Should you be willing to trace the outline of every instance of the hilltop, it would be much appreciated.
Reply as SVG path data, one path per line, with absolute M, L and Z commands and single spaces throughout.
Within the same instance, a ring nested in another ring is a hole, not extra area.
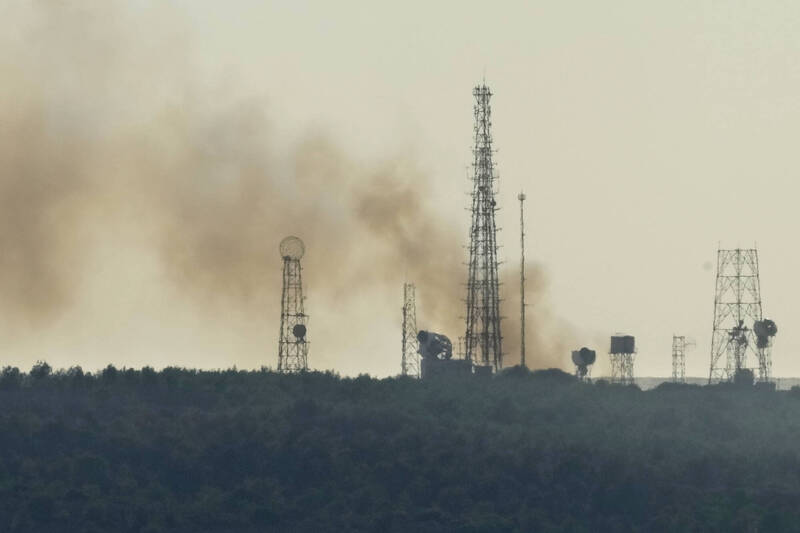
M 733 388 L 665 385 L 651 390 L 579 382 L 558 370 L 530 373 L 518 367 L 487 380 L 420 381 L 407 378 L 343 378 L 331 373 L 278 374 L 267 371 L 199 371 L 171 368 L 158 371 L 108 368 L 93 376 L 76 369 L 54 373 L 40 364 L 27 374 L 7 367 L 0 376 L 0 515 L 8 531 L 246 532 L 253 531 L 800 531 L 800 396 L 795 392 L 768 392 Z

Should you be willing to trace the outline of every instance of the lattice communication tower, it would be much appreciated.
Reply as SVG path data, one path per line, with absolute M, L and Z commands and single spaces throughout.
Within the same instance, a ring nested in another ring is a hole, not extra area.
M 403 376 L 421 377 L 421 366 L 419 350 L 419 342 L 417 338 L 416 313 L 415 290 L 415 285 L 411 283 L 405 283 L 403 290 L 402 327 L 402 350 L 401 371 Z
M 673 335 L 672 348 L 672 381 L 676 383 L 686 383 L 685 368 L 685 356 L 687 349 L 695 345 L 694 341 L 683 336 Z
M 304 311 L 304 299 L 302 285 L 302 270 L 300 262 L 305 250 L 302 240 L 290 235 L 281 241 L 279 248 L 283 263 L 281 311 L 281 319 L 279 339 L 279 352 L 278 371 L 287 373 L 304 371 L 308 369 L 308 353 L 309 343 L 307 337 L 307 324 L 308 316 Z
M 741 373 L 749 371 L 761 382 L 769 382 L 771 374 L 771 356 L 773 340 L 777 330 L 774 322 L 763 318 L 760 288 L 758 254 L 756 249 L 719 249 L 718 254 L 714 312 L 709 378 L 709 382 L 732 381 Z M 754 362 L 757 368 L 748 366 Z
M 490 366 L 496 371 L 502 368 L 502 346 L 498 266 L 497 230 L 495 219 L 497 208 L 495 197 L 495 167 L 493 161 L 490 100 L 492 93 L 486 85 L 480 85 L 473 90 L 475 119 L 472 175 L 473 187 L 471 195 L 471 221 L 466 305 L 465 357 L 475 365 Z

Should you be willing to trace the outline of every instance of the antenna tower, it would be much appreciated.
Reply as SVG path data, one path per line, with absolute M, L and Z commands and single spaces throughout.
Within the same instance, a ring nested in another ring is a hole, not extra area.
M 774 322 L 763 320 L 757 249 L 719 249 L 718 255 L 713 328 L 710 360 L 709 383 L 724 381 L 732 381 L 739 371 L 756 370 L 747 366 L 751 358 L 757 363 L 758 381 L 766 382 L 770 381 L 772 341 L 775 331 L 759 334 L 759 326 L 768 323 L 775 329 Z
M 281 311 L 281 321 L 279 339 L 279 352 L 278 371 L 287 373 L 304 371 L 308 369 L 307 358 L 308 353 L 307 326 L 308 317 L 304 312 L 304 301 L 300 260 L 304 254 L 305 249 L 302 240 L 292 235 L 282 240 L 279 248 L 283 263 Z
M 686 340 L 686 336 L 681 336 L 673 335 L 672 348 L 672 381 L 676 383 L 685 383 L 685 362 Z
M 471 195 L 471 220 L 466 307 L 465 357 L 475 365 L 492 366 L 496 372 L 502 367 L 502 338 L 500 328 L 500 299 L 499 294 L 497 228 L 495 222 L 496 202 L 494 198 L 495 167 L 492 158 L 491 113 L 490 100 L 492 93 L 485 84 L 473 89 L 475 122 L 474 133 L 474 159 L 472 171 L 473 189 Z
M 410 283 L 404 283 L 404 293 L 402 313 L 403 318 L 402 327 L 402 350 L 401 371 L 403 376 L 421 377 L 420 356 L 418 352 L 419 342 L 417 338 L 416 315 L 415 290 L 415 285 Z
M 526 367 L 525 336 L 525 254 L 524 238 L 525 236 L 524 227 L 524 209 L 523 204 L 526 197 L 524 193 L 520 192 L 518 196 L 520 203 L 520 236 L 521 250 L 520 273 L 520 290 L 521 306 L 520 310 L 521 318 L 521 353 L 520 362 L 521 366 Z

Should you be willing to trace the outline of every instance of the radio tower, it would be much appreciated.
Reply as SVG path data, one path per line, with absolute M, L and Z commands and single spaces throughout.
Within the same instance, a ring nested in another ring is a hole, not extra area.
M 686 340 L 685 336 L 679 336 L 673 335 L 672 350 L 672 380 L 676 383 L 685 383 L 685 360 Z
M 520 203 L 520 234 L 521 250 L 520 273 L 520 278 L 521 306 L 520 310 L 521 316 L 521 366 L 527 368 L 526 362 L 525 345 L 525 272 L 524 221 L 524 211 L 523 204 L 526 197 L 524 193 L 520 192 L 518 196 Z
M 748 360 L 753 357 L 758 367 L 758 381 L 766 382 L 770 381 L 772 338 L 777 330 L 773 321 L 763 319 L 757 249 L 737 249 L 725 250 L 719 249 L 718 256 L 713 327 L 709 379 L 709 383 L 734 379 L 740 371 L 755 370 L 748 367 Z
M 306 325 L 308 317 L 304 312 L 304 299 L 302 289 L 302 281 L 300 260 L 304 254 L 304 244 L 298 237 L 290 236 L 282 240 L 279 248 L 283 263 L 281 313 L 281 320 L 279 340 L 279 352 L 278 371 L 287 373 L 304 371 L 308 369 L 307 358 L 308 352 L 307 329 Z
M 502 338 L 500 328 L 500 306 L 495 215 L 497 211 L 494 186 L 495 181 L 491 129 L 490 89 L 484 84 L 473 89 L 475 122 L 474 133 L 474 159 L 472 172 L 473 188 L 471 195 L 471 220 L 466 307 L 465 357 L 475 365 L 492 366 L 496 372 L 502 367 Z
M 402 353 L 401 370 L 403 376 L 410 376 L 418 378 L 421 376 L 420 360 L 420 356 L 418 352 L 418 344 L 416 322 L 415 285 L 410 283 L 404 283 L 404 295 L 402 313 L 403 317 L 402 328 Z

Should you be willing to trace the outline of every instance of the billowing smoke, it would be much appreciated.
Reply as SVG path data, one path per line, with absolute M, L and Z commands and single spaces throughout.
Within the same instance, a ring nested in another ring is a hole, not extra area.
M 578 348 L 576 334 L 572 326 L 552 313 L 546 290 L 547 284 L 547 277 L 541 264 L 529 260 L 526 264 L 526 364 L 531 369 L 556 367 L 571 370 L 569 359 L 572 350 Z M 504 367 L 519 363 L 521 339 L 520 315 L 519 271 L 507 263 L 499 275 L 504 285 L 503 295 L 502 312 L 506 318 L 502 325 L 504 340 Z
M 198 328 L 228 320 L 259 324 L 276 317 L 279 298 L 277 243 L 288 234 L 301 236 L 310 252 L 304 259 L 305 282 L 317 304 L 311 316 L 328 325 L 328 337 L 348 337 L 340 345 L 359 351 L 358 335 L 353 336 L 348 309 L 369 317 L 371 309 L 399 313 L 401 283 L 406 279 L 418 285 L 420 320 L 454 337 L 463 334 L 464 256 L 462 226 L 439 213 L 423 169 L 407 158 L 390 154 L 371 164 L 359 163 L 323 134 L 312 133 L 288 147 L 275 143 L 264 103 L 195 84 L 184 49 L 163 45 L 142 49 L 141 35 L 134 41 L 121 14 L 111 9 L 101 17 L 87 17 L 76 8 L 53 3 L 27 9 L 1 24 L 4 37 L 0 51 L 0 251 L 0 308 L 4 322 L 31 327 L 26 334 L 46 336 L 50 325 L 77 311 L 72 306 L 81 293 L 100 293 L 90 313 L 72 319 L 87 328 L 104 312 L 103 302 L 138 291 L 131 280 L 160 288 L 152 307 L 164 310 L 158 340 L 170 337 L 170 317 L 177 308 L 192 306 Z M 543 278 L 536 268 L 529 269 L 529 364 L 535 366 L 561 365 L 565 359 L 564 328 L 553 322 L 546 310 Z M 513 296 L 518 273 L 510 267 L 501 274 L 507 295 L 504 329 L 510 364 L 518 355 L 518 301 Z M 250 327 L 253 338 L 242 342 L 256 353 L 272 341 L 272 328 Z M 325 361 L 333 365 L 350 355 L 338 352 Z M 269 351 L 239 361 L 275 358 Z M 147 276 L 135 274 L 140 265 L 150 265 Z M 399 341 L 399 333 L 390 328 L 381 334 L 394 335 Z M 136 325 L 137 317 L 125 317 L 126 324 Z M 393 362 L 395 353 L 380 356 Z

